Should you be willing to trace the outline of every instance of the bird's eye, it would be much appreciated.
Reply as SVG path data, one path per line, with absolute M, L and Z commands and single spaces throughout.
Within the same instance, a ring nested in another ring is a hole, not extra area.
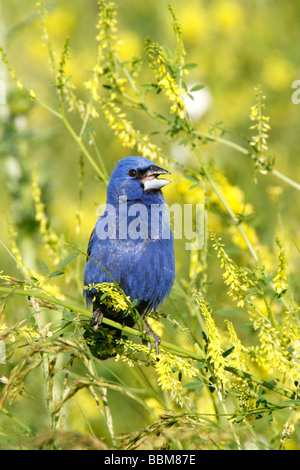
M 132 170 L 129 170 L 128 174 L 130 174 L 128 175 L 132 177 L 136 176 L 137 172 L 135 169 L 131 169 Z

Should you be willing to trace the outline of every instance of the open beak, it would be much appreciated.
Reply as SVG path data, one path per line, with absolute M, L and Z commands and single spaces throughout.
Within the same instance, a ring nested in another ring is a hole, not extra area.
M 144 189 L 144 191 L 154 190 L 158 190 L 167 185 L 171 182 L 170 181 L 166 179 L 160 178 L 157 177 L 163 174 L 171 174 L 168 171 L 155 165 L 151 165 L 141 176 L 140 180 L 143 185 Z

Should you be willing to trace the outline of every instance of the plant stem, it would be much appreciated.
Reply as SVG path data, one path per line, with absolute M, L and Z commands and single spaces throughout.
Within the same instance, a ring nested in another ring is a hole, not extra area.
M 25 434 L 30 435 L 31 433 L 31 429 L 25 425 L 23 423 L 13 416 L 13 414 L 4 408 L 0 407 L 0 411 L 13 421 L 13 422 L 19 426 L 19 427 Z
M 78 136 L 70 124 L 66 117 L 62 106 L 62 119 L 64 124 L 69 132 L 76 142 L 87 159 L 101 179 L 101 180 L 105 182 L 106 178 L 102 171 L 96 163 L 93 158 L 88 151 L 82 141 L 82 140 L 81 136 Z
M 251 159 L 256 160 L 256 156 L 254 153 L 238 144 L 226 139 L 209 134 L 196 130 L 194 130 L 194 134 L 205 139 L 212 141 L 218 142 L 230 147 L 245 155 L 249 156 Z M 272 168 L 269 172 L 275 175 L 275 176 L 296 189 L 300 192 L 300 184 L 291 179 L 280 172 Z
M 92 312 L 88 310 L 65 301 L 41 292 L 36 291 L 32 290 L 25 290 L 18 288 L 12 289 L 12 288 L 0 286 L 0 293 L 15 295 L 19 295 L 27 297 L 33 296 L 39 299 L 48 301 L 52 303 L 61 307 L 66 308 L 71 311 L 76 312 L 88 318 L 92 318 Z M 190 357 L 199 361 L 201 361 L 205 358 L 198 354 L 173 344 L 166 341 L 161 341 L 161 346 L 166 348 L 175 353 L 178 353 Z M 102 321 L 103 323 L 111 326 L 133 335 L 136 336 L 142 336 L 144 333 L 137 330 L 120 324 L 116 322 L 104 317 Z M 146 339 L 153 343 L 154 341 L 152 337 Z
M 277 177 L 286 183 L 300 191 L 300 184 L 299 184 L 288 177 L 284 175 L 278 171 L 274 169 L 272 169 L 271 172 Z
M 46 300 L 60 306 L 81 314 L 82 315 L 91 318 L 92 314 L 89 310 L 70 304 L 70 303 L 43 293 L 30 290 L 25 290 L 18 288 L 12 289 L 9 287 L 0 286 L 0 293 L 7 294 L 12 294 L 24 296 L 26 297 L 33 296 L 42 300 Z M 248 373 L 229 366 L 225 366 L 225 370 L 232 373 L 237 376 L 248 379 L 290 399 L 294 399 L 294 393 L 277 385 L 275 383 L 266 381 Z M 199 361 L 204 361 L 205 357 L 192 351 L 185 349 L 180 346 L 175 345 L 166 341 L 161 341 L 160 345 L 171 351 Z M 140 336 L 144 334 L 130 327 L 120 325 L 120 324 L 104 317 L 102 322 L 135 336 Z M 149 337 L 149 341 L 154 342 L 153 338 Z
M 232 219 L 233 223 L 237 226 L 247 246 L 255 261 L 258 262 L 258 257 L 256 252 L 245 232 L 243 228 L 239 223 L 238 217 L 237 218 L 221 192 L 215 183 L 205 163 L 197 146 L 193 143 L 193 147 L 196 155 L 201 166 L 201 168 L 210 184 L 224 206 L 228 213 Z
M 225 370 L 232 373 L 237 376 L 242 378 L 249 379 L 253 382 L 254 382 L 266 388 L 286 397 L 290 399 L 294 399 L 295 397 L 295 393 L 285 389 L 279 386 L 273 382 L 269 382 L 246 372 L 244 371 L 239 370 L 235 368 L 227 366 L 225 366 Z

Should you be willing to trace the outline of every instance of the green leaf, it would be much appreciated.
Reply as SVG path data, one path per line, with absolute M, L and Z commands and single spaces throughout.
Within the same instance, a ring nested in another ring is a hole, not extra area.
M 181 83 L 182 88 L 187 92 L 188 91 L 186 83 L 183 81 Z
M 189 388 L 187 389 L 193 390 L 199 392 L 202 390 L 203 386 L 203 382 L 197 377 L 196 376 L 195 381 L 191 382 L 189 382 L 183 385 L 184 388 Z
M 79 254 L 80 253 L 72 253 L 72 254 L 66 257 L 57 267 L 57 268 L 53 273 L 49 274 L 49 277 L 53 277 L 60 276 L 65 273 L 61 270 L 64 268 L 76 258 Z
M 235 348 L 234 346 L 230 348 L 223 352 L 222 355 L 224 358 L 231 354 L 231 353 Z
M 184 177 L 190 181 L 194 182 L 195 183 L 199 183 L 199 179 L 192 175 L 186 173 L 185 172 Z
M 74 336 L 74 332 L 71 331 L 71 332 L 64 333 L 59 336 L 63 338 L 66 339 Z
M 71 321 L 75 319 L 73 318 L 75 318 L 77 314 L 75 312 L 65 309 L 64 310 L 62 315 L 62 319 L 66 321 Z
M 65 267 L 75 259 L 79 254 L 79 252 L 78 252 L 71 254 L 60 263 L 57 268 L 57 271 L 59 271 Z
M 200 183 L 198 182 L 189 187 L 189 190 L 191 190 L 197 187 Z
M 195 63 L 190 63 L 185 65 L 184 64 L 183 69 L 190 70 L 195 68 L 199 65 Z
M 204 85 L 199 84 L 197 85 L 196 85 L 189 90 L 189 92 L 195 92 L 200 90 L 204 88 L 206 86 Z
M 169 49 L 166 45 L 163 45 L 162 48 L 167 58 L 171 59 L 172 57 L 171 51 Z
M 158 86 L 157 84 L 151 83 L 144 83 L 146 84 L 141 84 L 141 87 L 145 89 L 157 88 Z
M 231 309 L 217 309 L 214 313 L 217 315 L 226 316 L 226 317 L 230 315 L 231 316 L 237 315 L 239 313 L 235 310 Z
M 73 322 L 76 316 L 76 313 L 67 309 L 64 309 L 62 314 L 62 318 L 60 328 L 64 328 L 69 325 Z M 73 332 L 70 333 L 73 335 Z
M 244 418 L 244 416 L 242 415 L 238 415 L 235 419 L 236 423 L 238 424 L 242 422 L 243 422 Z
M 57 270 L 53 272 L 49 275 L 49 278 L 51 278 L 59 276 L 64 274 L 64 271 L 61 271 Z
M 47 265 L 42 261 L 40 261 L 40 265 L 42 272 L 48 276 L 49 276 L 50 271 Z
M 188 138 L 186 138 L 182 140 L 177 144 L 180 145 L 186 146 L 189 142 L 190 139 Z

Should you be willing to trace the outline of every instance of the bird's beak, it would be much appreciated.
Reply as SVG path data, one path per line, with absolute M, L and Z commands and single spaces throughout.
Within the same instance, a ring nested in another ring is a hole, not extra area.
M 158 176 L 164 174 L 171 174 L 168 171 L 155 165 L 151 165 L 141 176 L 140 180 L 143 185 L 144 189 L 144 191 L 153 190 L 158 190 L 167 185 L 171 182 L 170 181 L 162 178 L 159 179 Z

